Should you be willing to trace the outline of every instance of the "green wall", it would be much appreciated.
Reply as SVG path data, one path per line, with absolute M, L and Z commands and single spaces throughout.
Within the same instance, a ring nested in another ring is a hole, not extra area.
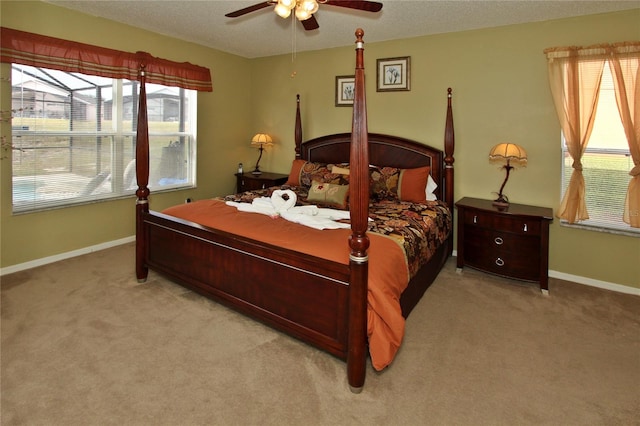
M 640 39 L 640 9 L 625 12 L 430 36 L 378 43 L 367 44 L 367 31 L 365 27 L 365 59 L 369 131 L 394 134 L 443 147 L 444 126 L 447 86 L 452 88 L 456 142 L 455 159 L 455 198 L 467 196 L 490 199 L 495 196 L 504 178 L 504 172 L 488 162 L 488 153 L 494 144 L 505 141 L 518 143 L 528 151 L 529 165 L 513 172 L 505 189 L 512 202 L 545 206 L 557 210 L 561 195 L 561 156 L 560 131 L 548 84 L 546 59 L 543 50 L 552 46 L 582 45 Z M 265 169 L 286 172 L 293 157 L 293 101 L 297 92 L 301 94 L 303 128 L 305 138 L 350 130 L 351 109 L 334 106 L 334 76 L 352 74 L 355 63 L 354 47 L 297 53 L 294 64 L 289 54 L 252 60 L 252 115 L 255 125 L 272 134 L 283 143 L 266 154 Z M 550 270 L 593 280 L 640 288 L 640 238 L 564 227 L 555 218 L 550 231 Z M 411 90 L 407 92 L 376 92 L 376 58 L 411 56 Z M 345 39 L 355 40 L 354 29 L 345 30 Z M 291 78 L 292 69 L 296 71 L 295 78 Z M 289 108 L 273 108 L 285 104 Z
M 187 61 L 212 69 L 214 92 L 198 94 L 198 189 L 151 195 L 152 207 L 158 209 L 181 202 L 188 197 L 196 199 L 230 192 L 235 186 L 233 174 L 237 165 L 236 158 L 252 158 L 249 148 L 236 142 L 246 138 L 247 129 L 251 127 L 251 118 L 248 114 L 250 106 L 250 60 L 106 20 L 78 13 L 42 2 L 20 1 L 1 1 L 0 6 L 0 19 L 2 26 L 131 52 L 146 51 L 156 56 L 180 62 Z M 1 234 L 0 265 L 5 267 L 129 237 L 135 234 L 135 199 L 118 200 L 30 214 L 11 215 L 11 180 L 10 159 L 5 159 L 0 162 L 1 181 L 0 204 L 1 215 L 0 230 Z M 1 84 L 2 110 L 10 109 L 10 84 L 4 78 Z M 9 77 L 9 66 L 2 63 L 2 77 Z M 9 135 L 9 125 L 2 122 L 2 135 Z
M 442 147 L 447 87 L 452 87 L 456 141 L 456 199 L 465 196 L 491 198 L 505 176 L 486 159 L 491 146 L 504 140 L 522 144 L 529 153 L 529 166 L 513 173 L 504 191 L 512 201 L 557 208 L 560 198 L 560 132 L 548 87 L 544 49 L 552 46 L 579 45 L 640 39 L 640 8 L 630 12 L 608 14 L 368 44 L 365 29 L 365 57 L 369 131 L 394 134 Z M 291 54 L 250 60 L 42 3 L 3 1 L 0 5 L 0 20 L 3 26 L 129 51 L 143 50 L 174 61 L 188 61 L 212 69 L 214 92 L 199 94 L 198 159 L 198 189 L 151 196 L 152 209 L 160 209 L 189 197 L 197 199 L 228 193 L 234 189 L 233 174 L 238 161 L 251 168 L 258 154 L 248 146 L 251 135 L 259 131 L 269 132 L 278 144 L 266 151 L 260 164 L 263 170 L 287 173 L 293 157 L 293 130 L 296 94 L 300 93 L 304 138 L 351 130 L 351 108 L 334 107 L 335 76 L 353 74 L 354 47 L 297 53 L 293 62 Z M 6 159 L 1 162 L 1 267 L 5 267 L 134 235 L 134 200 L 123 200 L 12 217 L 10 202 L 10 172 Z M 561 227 L 557 218 L 551 226 L 550 270 L 594 280 L 640 288 L 640 238 Z M 411 92 L 375 92 L 376 58 L 411 56 Z M 8 109 L 8 83 L 2 81 L 2 109 Z M 354 29 L 344 29 L 345 40 L 355 40 Z M 298 48 L 304 48 L 304 39 L 298 39 Z M 3 64 L 2 75 L 8 75 L 8 67 Z

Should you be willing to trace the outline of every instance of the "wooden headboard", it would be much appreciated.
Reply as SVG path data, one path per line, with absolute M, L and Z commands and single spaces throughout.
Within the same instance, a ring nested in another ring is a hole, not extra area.
M 447 112 L 445 125 L 444 146 L 444 151 L 415 141 L 400 137 L 382 134 L 368 133 L 369 157 L 369 163 L 373 165 L 403 168 L 413 168 L 427 166 L 431 166 L 431 176 L 439 186 L 434 193 L 441 200 L 445 201 L 453 212 L 453 169 L 454 133 L 451 102 L 452 91 L 449 87 L 447 98 Z M 300 124 L 300 100 L 298 95 L 297 99 L 296 122 L 296 157 L 309 161 L 335 164 L 348 163 L 350 156 L 351 133 L 342 133 L 323 136 L 302 142 L 302 134 Z
M 369 133 L 369 156 L 371 165 L 404 168 L 413 168 L 427 166 L 431 166 L 431 176 L 439 184 L 435 194 L 441 199 L 445 195 L 441 192 L 444 185 L 444 175 L 442 171 L 444 163 L 444 155 L 442 151 L 405 138 L 381 134 Z M 333 164 L 348 163 L 351 137 L 350 132 L 341 134 L 327 135 L 304 142 L 301 148 L 301 158 L 308 161 Z

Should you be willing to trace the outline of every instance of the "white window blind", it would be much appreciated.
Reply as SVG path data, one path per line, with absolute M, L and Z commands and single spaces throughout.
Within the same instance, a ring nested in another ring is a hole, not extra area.
M 12 137 L 13 213 L 19 213 L 122 197 L 132 195 L 137 187 L 135 177 L 135 141 L 139 83 L 135 81 L 119 80 L 13 64 L 12 69 Z M 195 167 L 196 91 L 147 83 L 150 153 L 150 174 L 149 187 L 153 192 L 195 186 Z

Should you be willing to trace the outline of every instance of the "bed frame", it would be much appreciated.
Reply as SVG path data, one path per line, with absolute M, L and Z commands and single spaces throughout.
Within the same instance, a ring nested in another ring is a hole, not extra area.
M 454 137 L 451 104 L 451 89 L 448 89 L 444 152 L 413 141 L 397 137 L 368 133 L 364 81 L 362 30 L 358 29 L 356 35 L 355 95 L 352 132 L 321 137 L 302 143 L 299 95 L 296 105 L 296 157 L 311 161 L 333 163 L 350 162 L 351 249 L 349 265 L 334 262 L 216 230 L 191 222 L 148 210 L 148 138 L 139 131 L 137 154 L 138 199 L 137 204 L 136 274 L 139 281 L 146 280 L 149 268 L 193 290 L 328 352 L 346 361 L 348 382 L 352 391 L 359 392 L 364 386 L 367 354 L 367 293 L 369 240 L 366 233 L 369 198 L 369 164 L 408 168 L 429 165 L 434 179 L 439 185 L 437 196 L 445 201 L 453 211 L 453 161 Z M 452 251 L 453 238 L 451 234 L 446 242 L 411 281 L 401 300 L 402 313 L 406 317 L 435 278 Z

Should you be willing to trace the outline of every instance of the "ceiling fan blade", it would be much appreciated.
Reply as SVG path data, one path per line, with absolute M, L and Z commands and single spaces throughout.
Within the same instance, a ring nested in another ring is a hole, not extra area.
M 319 25 L 314 15 L 311 15 L 311 17 L 305 20 L 301 21 L 302 24 L 305 29 L 305 30 L 309 31 L 310 30 L 314 30 L 319 28 Z
M 321 4 L 327 4 L 333 6 L 343 7 L 352 9 L 356 9 L 371 12 L 378 12 L 382 9 L 383 5 L 382 3 L 374 1 L 355 1 L 331 0 L 321 1 L 318 2 Z
M 276 2 L 272 1 L 263 1 L 263 2 L 244 8 L 236 11 L 225 14 L 226 17 L 234 18 L 239 17 L 252 12 L 271 6 Z

